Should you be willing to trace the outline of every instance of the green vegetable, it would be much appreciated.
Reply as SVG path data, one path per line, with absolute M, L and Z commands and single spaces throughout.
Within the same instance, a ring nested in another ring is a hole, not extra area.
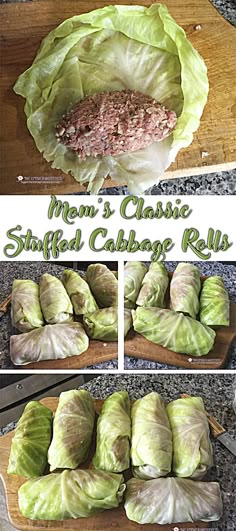
M 22 332 L 24 332 L 43 326 L 44 322 L 39 300 L 39 286 L 34 282 L 30 280 L 14 280 L 13 285 L 12 291 L 11 306 L 11 314 L 12 326 L 16 328 Z
M 33 478 L 41 475 L 44 473 L 47 462 L 47 454 L 51 439 L 52 431 L 52 411 L 39 402 L 35 401 L 32 401 L 27 404 L 21 417 L 17 425 L 11 446 L 8 468 L 7 470 L 8 474 L 15 474 L 27 478 Z
M 169 276 L 164 264 L 158 262 L 156 263 L 151 263 L 148 271 L 145 275 L 142 282 L 142 286 L 137 299 L 136 304 L 140 306 L 151 307 L 158 307 L 160 308 L 165 307 L 165 299 L 166 291 L 168 287 L 169 283 Z
M 210 440 L 209 428 L 203 401 L 201 397 L 191 397 L 187 398 L 181 398 L 172 402 L 167 405 L 167 414 L 168 414 L 173 436 L 173 470 L 174 474 L 181 477 L 202 478 L 213 464 L 213 457 L 212 448 Z
M 186 479 L 169 477 L 167 478 L 161 478 L 148 481 L 132 479 L 127 482 L 127 487 L 125 499 L 125 509 L 127 517 L 131 520 L 141 524 L 171 524 L 183 522 L 195 522 L 200 520 L 206 522 L 219 520 L 223 513 L 223 508 L 219 484 L 215 482 L 196 482 Z
M 179 263 L 173 275 L 170 285 L 170 305 L 171 309 L 177 312 L 182 312 L 190 316 L 195 319 L 199 311 L 199 295 L 201 287 L 200 273 L 199 269 L 195 266 L 191 264 L 185 263 Z
M 124 336 L 125 338 L 129 331 L 132 326 L 132 317 L 131 310 L 125 308 L 124 311 Z
M 98 306 L 90 290 L 89 286 L 85 280 L 76 272 L 72 270 L 65 270 L 63 273 L 62 281 L 67 292 L 70 298 L 73 305 L 74 311 L 76 315 L 83 315 L 97 310 Z
M 40 280 L 40 301 L 43 314 L 46 322 L 50 324 L 67 322 L 72 321 L 73 315 L 73 308 L 69 297 L 61 281 L 57 278 L 52 275 L 45 273 L 47 274 L 43 274 Z
M 132 428 L 131 453 L 131 459 L 133 467 L 133 472 L 134 476 L 143 479 L 149 479 L 167 475 L 171 471 L 172 455 L 172 435 L 168 418 L 164 404 L 159 394 L 154 391 L 134 402 L 131 410 Z
M 218 276 L 212 276 L 204 281 L 202 290 L 200 298 L 200 320 L 203 324 L 211 326 L 218 325 L 230 326 L 230 304 L 228 292 L 225 288 L 223 279 Z
M 195 356 L 202 356 L 207 354 L 213 347 L 216 333 L 212 329 L 191 318 L 167 309 L 151 308 L 138 307 L 136 311 L 132 311 L 134 330 L 138 333 L 142 334 L 145 338 L 172 351 Z
M 76 467 L 87 459 L 91 443 L 95 416 L 94 403 L 88 391 L 83 390 L 73 390 L 60 393 L 59 401 L 54 420 L 53 429 L 53 438 L 48 453 L 48 459 L 50 466 L 50 472 L 58 468 L 68 468 L 72 469 Z
M 97 439 L 96 452 L 93 461 L 94 467 L 109 472 L 121 472 L 129 468 L 130 460 L 130 445 L 131 431 L 130 408 L 130 404 L 127 391 L 119 391 L 114 393 L 109 397 L 105 401 L 98 419 L 97 430 Z
M 144 277 L 147 272 L 147 267 L 144 263 L 135 261 L 133 262 L 126 262 L 124 269 L 124 304 L 125 308 L 130 309 L 134 309 L 135 305 L 142 283 Z
M 110 5 L 66 20 L 43 40 L 32 66 L 21 75 L 15 84 L 14 91 L 26 99 L 25 110 L 28 128 L 38 148 L 48 162 L 52 162 L 52 166 L 72 175 L 82 184 L 89 182 L 88 191 L 97 193 L 107 175 L 122 183 L 127 182 L 129 189 L 132 193 L 140 193 L 156 183 L 167 167 L 174 161 L 179 150 L 191 144 L 194 132 L 199 126 L 200 118 L 207 100 L 208 90 L 207 70 L 203 60 L 187 38 L 183 29 L 177 25 L 164 4 L 154 4 L 147 8 L 139 5 Z M 127 153 L 114 157 L 95 158 L 89 157 L 83 163 L 75 153 L 56 141 L 55 126 L 69 107 L 88 95 L 104 91 L 121 90 L 125 88 L 135 89 L 151 96 L 177 113 L 177 125 L 171 136 L 161 142 L 154 143 L 146 148 L 133 153 Z
M 118 305 L 118 281 L 114 274 L 108 269 L 106 265 L 97 263 L 99 264 L 90 264 L 86 272 L 86 278 L 92 292 L 96 300 L 100 307 L 109 307 Z
M 118 341 L 118 308 L 111 307 L 107 308 L 100 309 L 83 317 L 83 322 L 85 330 L 90 338 L 95 339 L 106 341 Z
M 52 359 L 63 359 L 70 356 L 79 355 L 86 351 L 89 345 L 89 340 L 81 324 L 76 322 L 61 324 L 49 325 L 30 331 L 32 332 L 11 336 L 10 341 L 10 355 L 12 362 L 16 365 L 24 365 L 33 362 Z
M 20 488 L 18 492 L 18 502 L 21 513 L 27 518 L 34 520 L 64 520 L 72 518 L 79 518 L 91 516 L 104 510 L 118 507 L 122 499 L 123 493 L 125 489 L 124 479 L 122 475 L 114 474 L 109 474 L 102 471 L 88 470 L 78 470 L 65 470 L 61 473 L 54 473 L 34 480 L 30 480 L 24 483 Z

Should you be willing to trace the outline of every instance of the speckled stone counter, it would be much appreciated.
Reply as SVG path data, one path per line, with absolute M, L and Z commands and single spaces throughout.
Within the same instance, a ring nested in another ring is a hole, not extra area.
M 199 267 L 202 275 L 210 276 L 215 275 L 220 275 L 223 279 L 226 287 L 229 293 L 230 299 L 234 302 L 236 302 L 236 265 L 226 265 L 219 262 L 191 262 Z M 176 369 L 176 367 L 159 363 L 133 358 L 129 356 L 125 356 L 125 370 L 145 370 Z M 228 369 L 236 369 L 236 342 L 231 347 L 229 356 L 228 361 L 226 367 Z M 179 262 L 165 262 L 166 266 L 169 271 L 173 271 L 176 267 Z
M 52 264 L 44 262 L 0 262 L 0 301 L 2 302 L 10 293 L 14 279 L 30 279 L 39 282 L 41 275 L 46 272 L 61 277 L 62 273 L 65 268 L 56 264 Z M 10 335 L 12 335 L 12 330 L 9 310 L 6 315 L 4 315 L 0 321 L 0 368 L 5 369 L 17 369 L 11 362 L 9 355 L 9 343 Z M 118 365 L 117 360 L 106 361 L 95 365 L 86 367 L 86 370 L 112 370 L 117 369 Z
M 169 401 L 178 398 L 181 393 L 185 392 L 189 394 L 202 396 L 207 411 L 217 419 L 222 424 L 232 437 L 236 438 L 235 415 L 232 405 L 233 397 L 233 385 L 235 385 L 235 376 L 227 374 L 228 375 L 166 375 L 160 374 L 158 375 L 102 375 L 83 385 L 82 388 L 86 389 L 96 398 L 103 399 L 115 391 L 124 389 L 128 390 L 130 398 L 134 400 L 154 390 L 160 393 L 165 401 Z M 236 504 L 235 500 L 234 479 L 233 469 L 236 464 L 236 459 L 231 453 L 216 440 L 213 441 L 214 455 L 214 465 L 210 472 L 206 475 L 207 480 L 219 481 L 223 499 L 224 511 L 223 518 L 217 523 L 211 523 L 209 528 L 219 529 L 219 531 L 234 531 L 236 518 L 235 511 Z M 14 528 L 7 523 L 7 519 L 2 487 L 0 482 L 0 503 L 4 509 L 2 512 L 3 526 L 2 530 L 7 531 L 12 531 Z M 0 436 L 8 432 L 15 427 L 13 423 L 0 430 Z
M 221 195 L 236 194 L 236 170 L 231 171 L 220 172 L 209 174 L 204 174 L 196 176 L 184 178 L 180 178 L 171 180 L 163 180 L 159 185 L 155 185 L 146 192 L 146 194 L 159 195 L 167 194 L 168 195 L 188 195 L 192 194 L 201 195 L 206 195 L 210 194 Z M 222 16 L 233 25 L 236 25 L 236 15 L 235 0 L 210 0 L 211 2 Z M 116 194 L 121 195 L 128 194 L 127 188 L 125 185 L 120 187 L 113 187 L 100 192 L 100 194 L 107 194 L 111 195 Z M 0 0 L 0 4 L 2 3 L 25 2 L 38 0 Z

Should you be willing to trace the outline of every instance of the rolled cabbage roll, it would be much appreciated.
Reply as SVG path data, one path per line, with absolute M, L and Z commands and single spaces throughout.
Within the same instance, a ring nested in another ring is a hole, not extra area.
M 164 404 L 159 394 L 155 392 L 152 392 L 142 398 L 134 402 L 131 411 L 132 428 L 131 449 L 131 460 L 133 468 L 133 475 L 138 478 L 145 479 L 155 478 L 165 476 L 171 471 L 172 457 L 172 434 L 169 421 Z
M 179 263 L 177 267 L 174 272 L 170 285 L 170 305 L 171 309 L 177 312 L 182 312 L 190 316 L 195 319 L 199 311 L 199 295 L 201 287 L 200 272 L 198 268 L 194 265 L 187 263 Z
M 147 481 L 136 479 L 132 479 L 127 482 L 127 487 L 124 506 L 127 518 L 140 524 L 168 524 L 194 522 L 201 520 L 205 522 L 216 521 L 222 517 L 223 509 L 220 488 L 218 482 L 195 482 L 187 479 L 179 478 L 170 477 L 166 478 L 160 478 Z
M 97 428 L 97 439 L 96 452 L 93 461 L 94 467 L 109 472 L 121 472 L 129 468 L 130 460 L 131 419 L 130 418 L 130 404 L 127 391 L 120 391 L 114 393 L 105 400 L 100 414 L 98 419 Z
M 87 350 L 89 343 L 88 337 L 85 332 L 82 325 L 76 322 L 53 325 L 47 325 L 41 328 L 30 331 L 32 332 L 11 336 L 10 341 L 10 357 L 14 365 L 25 365 L 32 362 L 54 359 L 63 359 L 75 355 L 79 355 Z
M 16 474 L 25 478 L 32 478 L 40 476 L 44 473 L 47 463 L 47 454 L 51 439 L 52 431 L 52 411 L 39 402 L 32 401 L 27 404 L 21 417 L 17 425 L 11 446 L 8 468 L 7 470 L 8 474 Z
M 88 517 L 105 510 L 118 507 L 122 499 L 125 488 L 124 479 L 122 475 L 93 470 L 65 470 L 61 473 L 53 473 L 37 479 L 25 482 L 20 488 L 18 492 L 18 498 L 19 508 L 23 516 L 32 520 L 62 520 Z
M 131 261 L 125 263 L 124 270 L 124 304 L 125 308 L 131 309 L 135 308 L 135 304 L 142 284 L 143 279 L 148 270 L 147 266 L 144 263 L 136 261 Z
M 26 332 L 43 326 L 44 322 L 39 300 L 39 286 L 34 281 L 28 280 L 14 280 L 13 285 L 12 291 L 11 306 L 11 318 L 13 327 L 17 329 L 22 332 Z
M 228 292 L 225 288 L 223 279 L 218 276 L 212 276 L 204 281 L 202 290 L 200 298 L 200 320 L 203 324 L 211 326 L 217 325 L 230 326 L 230 304 Z
M 118 281 L 115 275 L 108 269 L 106 265 L 97 263 L 99 264 L 90 264 L 87 269 L 86 274 L 86 279 L 95 298 L 99 306 L 103 308 L 114 306 L 118 306 Z
M 118 341 L 118 309 L 114 307 L 100 309 L 83 317 L 83 321 L 84 327 L 87 333 L 90 338 L 95 339 L 106 341 Z
M 43 314 L 46 322 L 50 324 L 59 323 L 63 323 L 72 321 L 73 317 L 73 309 L 72 304 L 68 295 L 61 281 L 57 278 L 52 275 L 46 273 L 41 276 L 40 283 L 40 301 Z
M 145 275 L 142 282 L 142 286 L 135 304 L 140 306 L 165 308 L 165 299 L 166 291 L 168 287 L 169 283 L 169 278 L 168 273 L 164 264 L 159 262 L 155 263 L 151 263 L 148 271 Z
M 208 422 L 202 398 L 198 397 L 190 397 L 188 398 L 181 398 L 171 402 L 167 406 L 167 414 L 168 414 L 173 436 L 173 471 L 176 476 L 200 479 L 205 475 L 207 471 L 213 464 L 213 452 L 210 440 L 210 435 Z
M 92 294 L 88 284 L 78 273 L 72 270 L 65 270 L 63 273 L 62 281 L 65 288 L 70 298 L 76 315 L 82 315 L 96 311 L 99 308 Z
M 195 320 L 180 313 L 165 309 L 139 307 L 132 311 L 134 330 L 138 333 L 142 334 L 145 338 L 153 342 L 169 349 L 173 351 L 198 357 L 207 354 L 213 347 L 216 334 L 210 327 L 206 326 Z
M 82 389 L 80 390 L 73 390 L 60 393 L 58 405 L 54 419 L 53 428 L 53 438 L 48 453 L 48 461 L 50 465 L 50 472 L 58 468 L 66 468 L 73 469 L 83 462 L 87 459 L 91 443 L 95 417 L 94 403 L 91 396 L 88 391 Z
M 132 326 L 132 317 L 131 310 L 125 308 L 124 311 L 124 336 L 125 338 L 129 331 Z

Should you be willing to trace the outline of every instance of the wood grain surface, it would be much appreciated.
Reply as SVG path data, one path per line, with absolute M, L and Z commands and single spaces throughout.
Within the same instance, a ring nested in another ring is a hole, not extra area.
M 7 469 L 10 451 L 11 441 L 14 434 L 14 430 L 6 435 L 0 437 L 1 467 L 1 473 L 6 493 L 9 518 L 13 526 L 20 530 L 31 531 L 45 531 L 45 529 L 50 529 L 50 531 L 58 531 L 60 530 L 73 531 L 79 530 L 84 531 L 102 531 L 106 530 L 123 531 L 131 531 L 135 530 L 146 531 L 173 531 L 173 525 L 165 525 L 151 524 L 140 525 L 127 519 L 125 513 L 123 506 L 115 509 L 105 511 L 92 517 L 81 519 L 61 521 L 57 522 L 49 521 L 32 521 L 22 516 L 19 510 L 17 493 L 19 488 L 25 480 L 19 476 L 7 474 Z M 54 412 L 58 403 L 58 398 L 53 397 L 41 400 L 42 403 L 48 407 Z M 204 527 L 208 527 L 207 523 L 195 522 L 197 523 L 178 523 L 178 527 L 193 529 Z M 103 404 L 103 400 L 95 400 L 95 409 L 98 414 Z M 83 468 L 91 467 L 91 458 L 90 463 L 86 463 Z
M 46 35 L 66 18 L 111 4 L 110 0 L 103 1 L 75 0 L 36 0 L 32 2 L 3 4 L 0 6 L 2 66 L 0 89 L 2 122 L 4 126 L 1 132 L 1 171 L 0 194 L 46 194 L 53 193 L 62 194 L 86 190 L 71 177 L 57 170 L 53 170 L 38 151 L 27 129 L 23 108 L 24 100 L 13 92 L 12 88 L 18 76 L 30 66 L 37 52 L 41 41 Z M 182 26 L 193 45 L 200 53 L 207 64 L 210 86 L 209 98 L 201 120 L 200 127 L 194 137 L 193 143 L 186 149 L 181 150 L 176 161 L 162 177 L 171 178 L 226 170 L 236 167 L 236 94 L 234 81 L 236 66 L 236 41 L 234 28 L 222 18 L 208 0 L 165 0 L 165 3 L 178 24 Z M 58 177 L 60 181 L 48 183 L 32 183 L 23 184 L 17 181 L 19 174 L 28 177 Z M 138 4 L 149 6 L 152 2 L 145 0 L 115 0 L 117 4 Z M 106 179 L 104 187 L 114 186 L 116 182 Z M 201 30 L 195 29 L 200 24 Z
M 213 348 L 208 354 L 200 357 L 192 356 L 187 354 L 177 353 L 154 343 L 148 340 L 140 334 L 136 333 L 132 328 L 126 337 L 124 344 L 124 353 L 129 356 L 146 360 L 167 364 L 186 369 L 196 369 L 200 370 L 211 369 L 220 369 L 224 367 L 228 358 L 231 346 L 236 337 L 236 303 L 230 302 L 230 326 L 219 326 L 211 327 L 216 331 L 216 336 Z M 169 295 L 170 283 L 166 295 L 166 308 L 169 308 Z M 202 284 L 207 277 L 201 276 Z M 174 273 L 169 272 L 170 280 Z

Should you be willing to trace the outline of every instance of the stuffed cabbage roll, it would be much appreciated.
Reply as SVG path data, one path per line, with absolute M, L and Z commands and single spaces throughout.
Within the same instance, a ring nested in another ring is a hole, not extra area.
M 52 431 L 52 411 L 39 402 L 32 401 L 27 404 L 21 417 L 17 425 L 11 446 L 8 468 L 7 470 L 8 474 L 15 474 L 27 478 L 33 478 L 43 474 L 47 463 L 47 454 L 51 439 Z
M 50 471 L 60 468 L 66 468 L 73 469 L 83 462 L 87 459 L 91 443 L 95 417 L 94 403 L 88 391 L 82 389 L 80 390 L 73 390 L 60 393 L 58 405 L 54 419 L 53 428 L 53 438 L 48 453 L 48 461 L 50 465 Z
M 211 326 L 217 325 L 230 326 L 230 304 L 228 292 L 225 288 L 223 279 L 218 276 L 213 276 L 208 278 L 204 281 L 202 290 L 200 298 L 200 320 L 203 324 Z
M 169 421 L 164 404 L 159 394 L 155 392 L 152 392 L 142 398 L 134 402 L 131 411 L 132 428 L 131 449 L 131 460 L 133 468 L 133 475 L 138 478 L 145 479 L 156 478 L 161 476 L 165 476 L 171 471 L 172 457 L 172 434 Z
M 124 270 L 124 304 L 125 308 L 132 309 L 134 308 L 142 283 L 144 277 L 147 272 L 148 268 L 145 264 L 141 262 L 135 261 L 134 262 L 130 261 L 125 263 Z
M 89 340 L 81 324 L 76 322 L 53 325 L 47 325 L 41 328 L 30 331 L 32 332 L 11 336 L 10 341 L 10 357 L 14 365 L 25 365 L 32 362 L 54 359 L 63 359 L 75 355 L 79 355 L 86 351 L 89 345 Z
M 198 356 L 206 355 L 213 347 L 216 333 L 212 329 L 191 318 L 179 313 L 166 309 L 138 307 L 135 311 L 132 311 L 134 330 L 138 333 L 142 334 L 145 338 L 153 342 L 176 352 Z
M 76 272 L 72 270 L 65 270 L 63 273 L 62 281 L 65 288 L 70 298 L 73 305 L 74 311 L 76 315 L 82 315 L 96 311 L 99 308 L 90 290 L 89 286 L 85 280 Z
M 122 499 L 125 488 L 124 479 L 122 475 L 93 470 L 65 470 L 61 473 L 53 473 L 37 479 L 25 482 L 20 488 L 18 492 L 18 497 L 19 509 L 24 516 L 32 520 L 64 520 L 72 518 L 77 518 L 88 517 L 105 510 L 118 507 Z
M 131 520 L 141 524 L 170 524 L 188 522 L 195 522 L 200 520 L 206 522 L 219 520 L 222 516 L 223 510 L 222 502 L 219 484 L 215 482 L 196 482 L 186 479 L 169 477 L 146 481 L 133 478 L 127 482 L 127 487 L 124 505 L 127 517 Z
M 22 332 L 26 332 L 39 327 L 43 326 L 44 322 L 39 300 L 39 287 L 34 281 L 28 280 L 14 280 L 13 285 L 12 291 L 11 306 L 11 318 L 13 327 L 17 329 Z
M 124 336 L 125 338 L 128 333 L 133 324 L 131 310 L 125 308 L 124 311 Z
M 95 339 L 106 341 L 118 341 L 118 309 L 115 307 L 111 307 L 107 308 L 100 309 L 83 317 L 83 322 L 85 330 L 90 338 Z
M 41 276 L 40 283 L 40 301 L 43 314 L 46 322 L 50 324 L 59 323 L 63 323 L 67 322 L 72 321 L 73 317 L 73 309 L 72 304 L 68 295 L 61 281 L 57 278 L 52 275 L 46 273 Z
M 96 452 L 93 461 L 94 467 L 109 472 L 121 472 L 129 468 L 130 460 L 130 446 L 131 430 L 130 407 L 129 397 L 127 391 L 120 391 L 114 393 L 105 400 L 100 414 L 98 419 L 97 428 L 97 439 Z
M 159 262 L 155 263 L 151 263 L 148 271 L 145 275 L 142 282 L 142 286 L 137 299 L 136 304 L 140 306 L 151 307 L 157 307 L 161 308 L 165 307 L 165 299 L 166 291 L 168 287 L 169 283 L 169 278 L 168 273 L 164 264 Z
M 175 400 L 167 405 L 167 414 L 168 414 L 173 436 L 173 471 L 177 476 L 201 479 L 205 475 L 207 471 L 213 464 L 213 452 L 210 440 L 210 435 L 209 428 L 203 401 L 201 397 L 189 397 Z
M 90 264 L 87 269 L 86 274 L 86 279 L 95 298 L 99 306 L 103 308 L 114 306 L 118 306 L 118 281 L 115 275 L 108 269 L 106 265 L 97 263 L 99 264 Z
M 190 316 L 195 319 L 199 311 L 199 295 L 201 287 L 200 272 L 198 268 L 194 265 L 187 263 L 179 263 L 177 267 L 174 272 L 170 285 L 170 305 L 171 309 L 177 312 L 182 312 Z

